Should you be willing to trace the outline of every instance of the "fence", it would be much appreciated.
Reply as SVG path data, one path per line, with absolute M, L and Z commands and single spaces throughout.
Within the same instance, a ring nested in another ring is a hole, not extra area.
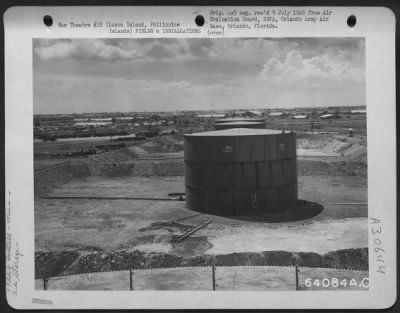
M 367 290 L 368 271 L 331 268 L 322 268 L 302 267 L 297 266 L 210 266 L 142 269 L 133 269 L 117 271 L 85 273 L 54 277 L 44 277 L 35 281 L 36 289 L 53 290 L 212 290 L 216 291 L 223 290 L 247 290 L 251 291 L 264 290 L 307 290 L 349 288 L 357 290 Z

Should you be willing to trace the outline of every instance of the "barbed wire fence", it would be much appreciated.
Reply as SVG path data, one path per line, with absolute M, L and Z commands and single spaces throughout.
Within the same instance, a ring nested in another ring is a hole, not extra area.
M 321 267 L 303 266 L 295 264 L 296 265 L 235 265 L 231 266 L 217 265 L 209 265 L 187 266 L 172 267 L 144 268 L 135 268 L 131 267 L 122 269 L 115 270 L 89 271 L 70 274 L 63 274 L 55 276 L 51 276 L 43 275 L 41 279 L 42 281 L 43 290 L 49 290 L 49 282 L 53 279 L 60 279 L 83 275 L 111 273 L 126 272 L 129 277 L 129 290 L 134 291 L 135 289 L 135 277 L 139 273 L 146 271 L 173 270 L 185 270 L 202 268 L 203 269 L 210 268 L 209 275 L 211 278 L 211 283 L 210 290 L 217 291 L 219 286 L 217 282 L 219 278 L 217 274 L 217 269 L 228 269 L 249 268 L 266 268 L 270 269 L 275 268 L 283 269 L 284 268 L 293 270 L 293 279 L 295 290 L 297 291 L 301 290 L 299 275 L 303 269 L 328 270 L 333 270 L 353 272 L 369 272 L 365 269 L 353 268 L 325 267 Z M 235 284 L 237 278 L 236 277 L 237 272 L 236 271 L 233 280 L 233 284 Z

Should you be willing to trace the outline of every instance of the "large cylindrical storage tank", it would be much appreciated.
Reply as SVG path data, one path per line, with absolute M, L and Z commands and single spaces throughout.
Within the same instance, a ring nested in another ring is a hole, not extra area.
M 214 127 L 216 130 L 220 130 L 234 128 L 255 128 L 260 129 L 265 128 L 265 122 L 245 121 L 236 121 L 234 122 L 226 122 L 216 123 L 215 122 Z
M 265 118 L 257 118 L 239 117 L 234 117 L 232 118 L 227 118 L 219 119 L 215 119 L 214 122 L 220 124 L 220 123 L 237 122 L 258 122 L 265 123 Z
M 193 210 L 211 214 L 227 216 L 241 216 L 260 215 L 279 212 L 297 207 L 297 176 L 296 137 L 295 133 L 264 129 L 256 129 L 236 128 L 224 130 L 198 133 L 185 135 L 184 141 L 185 178 L 187 207 Z

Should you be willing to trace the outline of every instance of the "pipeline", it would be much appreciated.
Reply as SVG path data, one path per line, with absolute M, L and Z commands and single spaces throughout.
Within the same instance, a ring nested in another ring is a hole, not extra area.
M 96 200 L 141 200 L 160 201 L 184 201 L 179 198 L 160 198 L 140 197 L 109 197 L 89 196 L 44 196 L 43 199 L 66 199 L 77 200 L 81 199 Z
M 359 205 L 361 206 L 368 205 L 368 203 L 326 203 L 322 205 L 357 205 L 355 206 Z
M 153 160 L 157 161 L 172 160 L 183 160 L 183 157 L 159 157 L 161 158 L 153 157 L 141 157 L 134 159 L 137 160 L 142 161 Z
M 192 215 L 185 217 L 174 220 L 168 222 L 168 224 L 171 224 L 179 222 L 186 220 L 190 218 L 193 218 L 204 214 L 195 214 L 193 215 Z
M 174 241 L 178 243 L 182 241 L 194 233 L 202 228 L 203 228 L 212 222 L 213 221 L 209 219 L 201 222 L 181 235 L 177 237 Z

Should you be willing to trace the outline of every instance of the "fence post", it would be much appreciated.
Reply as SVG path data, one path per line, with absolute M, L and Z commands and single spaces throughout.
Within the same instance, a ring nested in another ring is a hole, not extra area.
M 48 280 L 46 276 L 43 276 L 43 290 L 47 290 L 47 284 Z
M 215 266 L 213 263 L 212 268 L 212 275 L 213 287 L 213 291 L 217 290 L 216 289 L 215 273 Z
M 133 288 L 133 272 L 132 268 L 129 269 L 130 279 L 130 289 L 132 292 Z
M 298 271 L 298 266 L 296 263 L 295 267 L 295 271 L 296 283 L 296 290 L 299 290 L 299 282 L 298 275 L 299 269 Z

